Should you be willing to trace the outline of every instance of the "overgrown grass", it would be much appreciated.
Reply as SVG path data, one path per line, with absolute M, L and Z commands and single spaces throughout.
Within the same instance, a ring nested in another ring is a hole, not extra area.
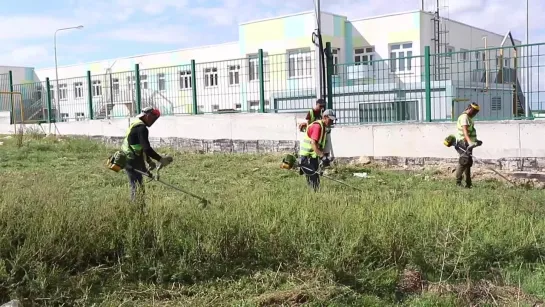
M 298 173 L 279 169 L 280 158 L 276 156 L 172 153 L 176 161 L 162 172 L 162 179 L 210 199 L 211 205 L 202 208 L 196 200 L 156 183 L 147 183 L 147 206 L 144 215 L 129 200 L 129 189 L 125 174 L 106 170 L 103 163 L 112 149 L 90 141 L 41 139 L 34 134 L 19 147 L 14 139 L 2 139 L 0 162 L 0 302 L 16 298 L 28 304 L 44 306 L 70 305 L 133 306 L 245 306 L 306 303 L 315 306 L 387 306 L 401 303 L 412 306 L 467 306 L 470 302 L 520 302 L 529 304 L 545 297 L 545 246 L 545 193 L 537 190 L 508 189 L 499 182 L 476 183 L 473 190 L 457 189 L 451 181 L 430 180 L 413 174 L 390 172 L 373 167 L 365 168 L 375 177 L 366 179 L 353 177 L 352 173 L 363 169 L 355 167 L 338 167 L 334 176 L 366 190 L 363 194 L 324 179 L 321 193 L 310 193 Z M 422 295 L 404 296 L 399 286 L 405 270 L 421 272 L 428 286 Z M 517 287 L 518 294 L 479 295 L 455 289 L 457 284 L 469 289 L 482 278 L 499 287 Z M 449 291 L 438 291 L 448 284 L 452 286 Z

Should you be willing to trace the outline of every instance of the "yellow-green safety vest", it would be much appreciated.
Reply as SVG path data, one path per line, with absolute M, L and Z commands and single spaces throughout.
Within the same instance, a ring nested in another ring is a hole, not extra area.
M 318 120 L 310 124 L 306 131 L 305 137 L 301 143 L 300 147 L 299 156 L 302 156 L 316 158 L 318 157 L 316 153 L 314 151 L 312 147 L 312 142 L 311 144 L 312 139 L 309 137 L 308 132 L 310 130 L 310 126 L 314 124 L 317 124 L 321 126 L 321 132 L 320 137 L 318 141 L 318 145 L 322 150 L 325 146 L 326 142 L 326 130 L 324 124 L 322 120 Z
M 137 120 L 130 124 L 125 137 L 122 144 L 122 151 L 130 157 L 134 154 L 138 156 L 142 155 L 142 146 L 139 144 L 129 145 L 128 137 L 133 128 L 140 125 L 144 125 L 143 121 L 139 119 L 137 119 Z
M 474 126 L 474 122 L 472 118 L 468 116 L 467 116 L 469 125 L 468 128 L 468 132 L 470 139 L 472 142 L 476 142 L 477 139 L 477 135 L 476 130 Z M 457 139 L 460 140 L 464 140 L 465 138 L 463 130 L 462 122 L 462 118 L 463 114 L 468 115 L 466 113 L 462 113 L 458 118 L 457 123 Z
M 312 109 L 310 109 L 310 120 L 309 118 L 310 123 L 313 123 L 316 119 L 314 114 L 314 110 Z M 324 114 L 323 113 L 323 110 L 321 110 L 320 115 Z

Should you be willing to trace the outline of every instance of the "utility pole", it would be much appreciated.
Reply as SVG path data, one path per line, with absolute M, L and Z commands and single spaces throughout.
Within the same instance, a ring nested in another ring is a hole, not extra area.
M 315 10 L 316 32 L 316 37 L 317 41 L 315 43 L 316 47 L 315 50 L 316 61 L 315 65 L 316 69 L 315 68 L 316 82 L 316 99 L 322 98 L 322 86 L 325 86 L 322 84 L 323 76 L 323 65 L 324 65 L 323 61 L 322 50 L 320 50 L 324 47 L 319 44 L 319 41 L 321 41 L 321 13 L 320 0 L 314 0 Z

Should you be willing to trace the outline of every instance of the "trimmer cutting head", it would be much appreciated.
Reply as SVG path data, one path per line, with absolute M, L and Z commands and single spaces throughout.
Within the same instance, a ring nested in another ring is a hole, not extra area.
M 450 135 L 448 136 L 444 139 L 443 144 L 448 147 L 449 147 L 453 146 L 456 142 L 456 137 L 454 135 Z

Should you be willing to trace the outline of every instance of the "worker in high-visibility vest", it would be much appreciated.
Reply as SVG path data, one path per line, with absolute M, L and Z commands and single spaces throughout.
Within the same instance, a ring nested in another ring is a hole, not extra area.
M 135 171 L 135 169 L 145 173 L 147 172 L 146 161 L 150 168 L 155 168 L 155 164 L 152 159 L 158 161 L 162 166 L 166 166 L 172 162 L 172 157 L 159 155 L 151 146 L 148 137 L 148 127 L 151 127 L 161 115 L 159 109 L 151 107 L 146 107 L 137 115 L 137 119 L 129 126 L 126 136 L 122 144 L 122 151 L 127 155 L 127 166 L 125 170 L 127 174 L 131 188 L 131 201 L 137 201 L 137 191 L 140 187 L 142 195 L 144 194 L 143 179 L 142 174 Z M 143 204 L 143 199 L 140 199 L 140 203 Z
M 482 145 L 482 141 L 477 139 L 477 133 L 475 128 L 473 119 L 478 113 L 480 109 L 479 105 L 475 103 L 471 103 L 462 114 L 458 117 L 457 124 L 456 144 L 455 148 L 459 154 L 459 159 L 456 171 L 456 184 L 461 187 L 462 183 L 463 175 L 465 175 L 466 188 L 472 188 L 471 169 L 473 162 L 472 152 L 474 147 Z
M 306 118 L 306 123 L 301 123 L 299 126 L 299 131 L 304 132 L 309 125 L 313 122 L 322 118 L 323 114 L 324 111 L 326 107 L 326 103 L 324 99 L 320 98 L 321 99 L 317 99 L 316 104 L 313 108 L 308 111 L 305 120 Z
M 320 164 L 325 167 L 329 166 L 330 160 L 324 151 L 328 136 L 326 129 L 332 126 L 336 119 L 334 111 L 328 108 L 323 114 L 321 119 L 315 121 L 309 125 L 304 138 L 300 145 L 300 149 L 299 153 L 300 159 L 300 174 L 305 174 L 307 179 L 307 184 L 316 191 L 319 187 L 320 181 Z

